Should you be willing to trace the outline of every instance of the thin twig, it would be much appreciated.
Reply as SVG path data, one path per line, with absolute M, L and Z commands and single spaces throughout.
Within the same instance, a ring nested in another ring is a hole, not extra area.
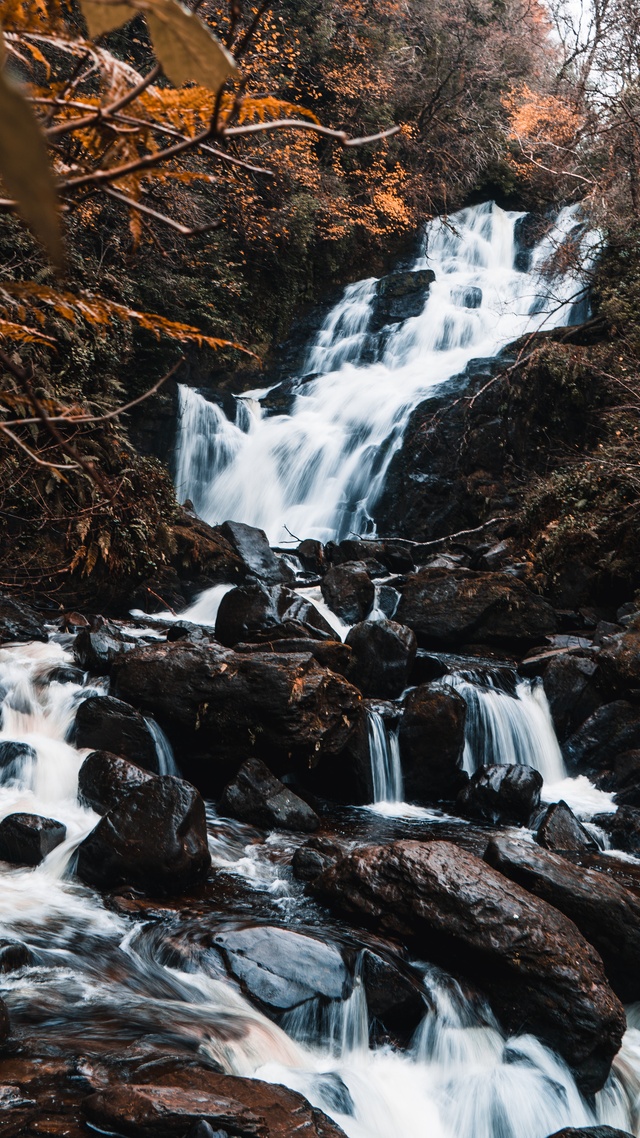
M 177 231 L 182 235 L 187 237 L 203 234 L 221 228 L 222 222 L 218 220 L 198 227 L 189 228 L 169 217 L 109 187 L 105 187 L 101 192 L 125 204 L 130 208 L 146 215 L 150 216 Z

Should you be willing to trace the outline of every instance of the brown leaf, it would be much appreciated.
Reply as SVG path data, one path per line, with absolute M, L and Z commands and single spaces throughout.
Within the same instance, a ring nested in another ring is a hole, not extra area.
M 118 0 L 80 0 L 80 6 L 88 27 L 90 36 L 94 39 L 105 33 L 113 30 L 126 23 L 139 13 L 137 6 Z
M 237 70 L 235 60 L 197 15 L 187 10 L 176 0 L 145 0 L 144 7 L 155 53 L 166 75 L 174 85 L 179 87 L 186 83 L 194 82 L 216 93 L 227 77 Z
M 61 267 L 64 259 L 56 191 L 47 153 L 46 144 L 36 119 L 26 100 L 4 71 L 0 71 L 0 175 L 8 191 L 16 201 L 19 212 L 45 247 L 53 264 Z

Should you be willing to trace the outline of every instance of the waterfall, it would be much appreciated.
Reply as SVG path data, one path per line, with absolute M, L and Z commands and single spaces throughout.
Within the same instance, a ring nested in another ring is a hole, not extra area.
M 264 528 L 275 545 L 294 534 L 325 540 L 372 532 L 371 516 L 384 484 L 389 463 L 401 442 L 411 411 L 437 386 L 461 372 L 474 357 L 494 356 L 507 344 L 525 333 L 570 323 L 584 295 L 584 285 L 574 270 L 551 278 L 547 266 L 551 254 L 569 237 L 578 237 L 587 263 L 597 236 L 586 232 L 577 205 L 565 208 L 528 258 L 527 271 L 519 268 L 516 224 L 524 215 L 485 202 L 429 224 L 422 249 L 411 269 L 432 269 L 435 274 L 419 315 L 379 329 L 372 328 L 378 283 L 374 278 L 350 285 L 326 319 L 308 353 L 304 372 L 309 378 L 298 384 L 289 413 L 265 414 L 260 406 L 261 392 L 238 400 L 232 422 L 218 405 L 187 388 L 181 388 L 176 485 L 180 499 L 191 498 L 203 519 L 214 524 L 230 518 Z
M 165 733 L 156 721 L 151 717 L 145 717 L 145 721 L 154 741 L 158 771 L 159 775 L 166 775 L 179 776 L 179 771 L 171 744 Z
M 404 800 L 404 792 L 398 735 L 397 731 L 388 729 L 381 714 L 369 708 L 367 715 L 368 719 L 368 737 L 373 795 L 373 803 L 398 803 Z
M 553 725 L 549 707 L 541 680 L 522 679 L 514 672 L 500 674 L 465 672 L 444 677 L 443 682 L 449 684 L 463 696 L 467 704 L 466 738 L 463 759 L 463 767 L 470 775 L 480 767 L 497 763 L 527 765 L 539 771 L 545 782 L 556 783 L 563 779 L 566 773 L 560 748 Z

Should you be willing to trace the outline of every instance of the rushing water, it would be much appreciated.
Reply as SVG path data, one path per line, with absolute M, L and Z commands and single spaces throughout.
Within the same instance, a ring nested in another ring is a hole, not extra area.
M 403 802 L 404 791 L 398 734 L 396 730 L 389 730 L 380 714 L 374 710 L 368 710 L 368 734 L 371 768 L 371 775 L 374 804 Z
M 369 332 L 377 282 L 373 279 L 352 284 L 328 316 L 310 352 L 289 414 L 267 414 L 260 403 L 265 391 L 237 400 L 233 422 L 219 406 L 186 387 L 181 387 L 176 483 L 181 500 L 191 498 L 199 515 L 213 524 L 231 518 L 264 528 L 274 545 L 295 535 L 324 540 L 371 532 L 371 516 L 412 410 L 434 387 L 461 373 L 472 358 L 493 356 L 508 343 L 528 332 L 573 322 L 584 288 L 574 272 L 550 278 L 546 269 L 550 256 L 568 236 L 582 233 L 578 207 L 563 208 L 549 232 L 532 251 L 525 271 L 515 233 L 516 222 L 524 216 L 488 203 L 431 223 L 413 269 L 430 268 L 436 273 L 421 314 L 376 333 Z M 586 259 L 595 236 L 582 235 Z

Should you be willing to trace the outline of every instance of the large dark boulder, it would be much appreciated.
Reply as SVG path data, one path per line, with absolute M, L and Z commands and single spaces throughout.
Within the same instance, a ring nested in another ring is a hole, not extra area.
M 370 331 L 378 331 L 386 325 L 403 321 L 422 314 L 431 284 L 435 279 L 434 271 L 427 269 L 395 272 L 383 277 L 377 282 L 373 299 L 370 321 Z
M 601 956 L 608 979 L 619 998 L 628 1003 L 640 999 L 640 976 L 637 965 L 640 954 L 640 897 L 603 873 L 571 864 L 565 858 L 531 844 L 504 837 L 498 837 L 489 842 L 484 859 L 511 880 L 550 904 L 571 919 Z
M 634 1138 L 630 1133 L 607 1125 L 597 1125 L 579 1128 L 568 1127 L 556 1132 L 549 1138 Z
M 114 659 L 122 653 L 133 650 L 137 645 L 135 640 L 125 635 L 116 623 L 97 618 L 89 625 L 82 628 L 76 635 L 73 646 L 74 655 L 77 662 L 83 669 L 99 675 L 107 674 Z
M 99 889 L 110 889 L 124 884 L 151 894 L 178 894 L 206 878 L 211 861 L 208 847 L 204 802 L 195 788 L 185 781 L 167 775 L 150 780 L 132 791 L 108 812 L 78 848 L 77 873 L 84 882 Z
M 27 813 L 15 813 L 6 816 L 0 823 L 0 859 L 13 864 L 33 866 L 39 865 L 49 853 L 66 839 L 66 827 L 61 823 L 53 819 Z
M 420 804 L 432 804 L 443 800 L 452 801 L 468 778 L 461 765 L 465 738 L 466 704 L 462 696 L 451 688 L 433 684 L 421 684 L 407 696 L 399 734 L 400 750 L 406 797 L 408 801 Z
M 536 836 L 536 841 L 540 846 L 553 851 L 590 851 L 597 850 L 597 844 L 591 835 L 579 821 L 564 801 L 550 804 L 539 821 Z
M 410 940 L 420 956 L 458 970 L 489 993 L 495 1011 L 509 1029 L 536 1034 L 566 1059 L 584 1093 L 593 1093 L 603 1086 L 625 1030 L 624 1010 L 608 984 L 599 955 L 569 919 L 546 902 L 522 889 L 472 854 L 447 842 L 398 841 L 389 845 L 358 848 L 322 874 L 314 886 L 329 903 L 343 913 Z
M 154 775 L 140 767 L 118 756 L 106 751 L 93 751 L 84 761 L 80 769 L 78 779 L 78 796 L 81 803 L 90 807 L 100 814 L 106 813 L 133 790 L 153 779 Z
M 570 773 L 596 773 L 609 768 L 616 758 L 624 752 L 633 749 L 640 748 L 640 708 L 622 699 L 600 706 L 563 745 L 563 753 Z
M 310 602 L 283 586 L 269 586 L 261 584 L 249 584 L 229 590 L 221 600 L 216 620 L 216 637 L 220 643 L 228 647 L 260 638 L 275 638 L 310 637 L 335 639 L 335 634 L 326 620 Z
M 281 829 L 295 831 L 312 832 L 320 826 L 319 818 L 309 805 L 276 778 L 265 764 L 256 757 L 246 761 L 240 768 L 235 778 L 225 789 L 219 804 L 220 813 L 266 829 Z
M 596 785 L 601 789 L 608 791 L 614 791 L 614 801 L 619 805 L 626 805 L 640 808 L 640 749 L 626 751 L 614 758 L 609 769 L 601 773 L 596 779 Z
M 311 1106 L 303 1096 L 278 1084 L 266 1083 L 259 1080 L 219 1074 L 207 1068 L 182 1068 L 156 1078 L 156 1085 L 142 1084 L 111 1086 L 87 1097 L 82 1104 L 88 1120 L 101 1131 L 113 1132 L 134 1138 L 184 1138 L 191 1125 L 204 1119 L 215 1131 L 221 1129 L 235 1138 L 345 1138 L 343 1131 L 320 1110 Z
M 28 967 L 36 963 L 36 957 L 30 948 L 23 942 L 0 938 L 0 974 L 11 973 L 19 970 L 24 967 Z
M 371 611 L 375 598 L 375 587 L 367 572 L 363 562 L 347 562 L 332 567 L 322 580 L 321 589 L 323 598 L 328 607 L 346 623 L 352 625 L 364 621 Z
M 556 631 L 556 617 L 550 605 L 513 576 L 496 572 L 482 573 L 445 567 L 423 569 L 407 578 L 396 614 L 397 621 L 413 628 L 422 647 L 454 648 L 464 644 L 479 643 L 520 649 L 544 642 L 546 636 Z
M 334 945 L 320 941 L 310 936 L 275 926 L 254 926 L 238 930 L 221 932 L 214 937 L 214 944 L 223 951 L 230 971 L 250 994 L 270 1009 L 286 1010 L 317 997 L 328 999 L 343 999 L 349 992 L 349 976 L 341 954 Z
M 5 593 L 0 593 L 0 644 L 33 641 L 47 641 L 48 635 L 42 619 L 33 609 Z
M 412 630 L 391 620 L 384 619 L 360 623 L 351 628 L 345 642 L 352 650 L 352 659 L 348 677 L 365 696 L 384 699 L 392 699 L 400 696 L 408 684 L 417 649 L 416 637 Z
M 91 696 L 81 702 L 76 713 L 74 740 L 76 747 L 107 751 L 123 757 L 147 770 L 157 772 L 158 766 L 155 741 L 143 716 L 126 703 L 110 696 Z
M 205 793 L 218 795 L 246 757 L 258 756 L 278 775 L 295 768 L 305 773 L 331 756 L 342 753 L 362 714 L 360 693 L 342 677 L 322 667 L 309 655 L 263 652 L 252 654 L 236 653 L 213 644 L 207 647 L 180 642 L 155 645 L 127 655 L 114 669 L 117 693 L 156 717 L 174 746 L 182 768 Z
M 543 780 L 539 772 L 530 767 L 518 763 L 481 767 L 472 776 L 469 781 L 459 792 L 456 802 L 457 808 L 463 816 L 493 824 L 499 823 L 529 826 L 532 817 L 539 808 Z
M 219 533 L 229 544 L 244 565 L 247 578 L 252 578 L 268 584 L 291 584 L 295 579 L 295 573 L 281 558 L 276 556 L 271 549 L 265 531 L 240 522 L 227 521 L 217 528 Z
M 602 701 L 595 684 L 598 667 L 596 660 L 583 656 L 564 653 L 552 659 L 544 670 L 543 683 L 556 732 L 561 740 L 565 739 L 583 723 L 595 711 Z

